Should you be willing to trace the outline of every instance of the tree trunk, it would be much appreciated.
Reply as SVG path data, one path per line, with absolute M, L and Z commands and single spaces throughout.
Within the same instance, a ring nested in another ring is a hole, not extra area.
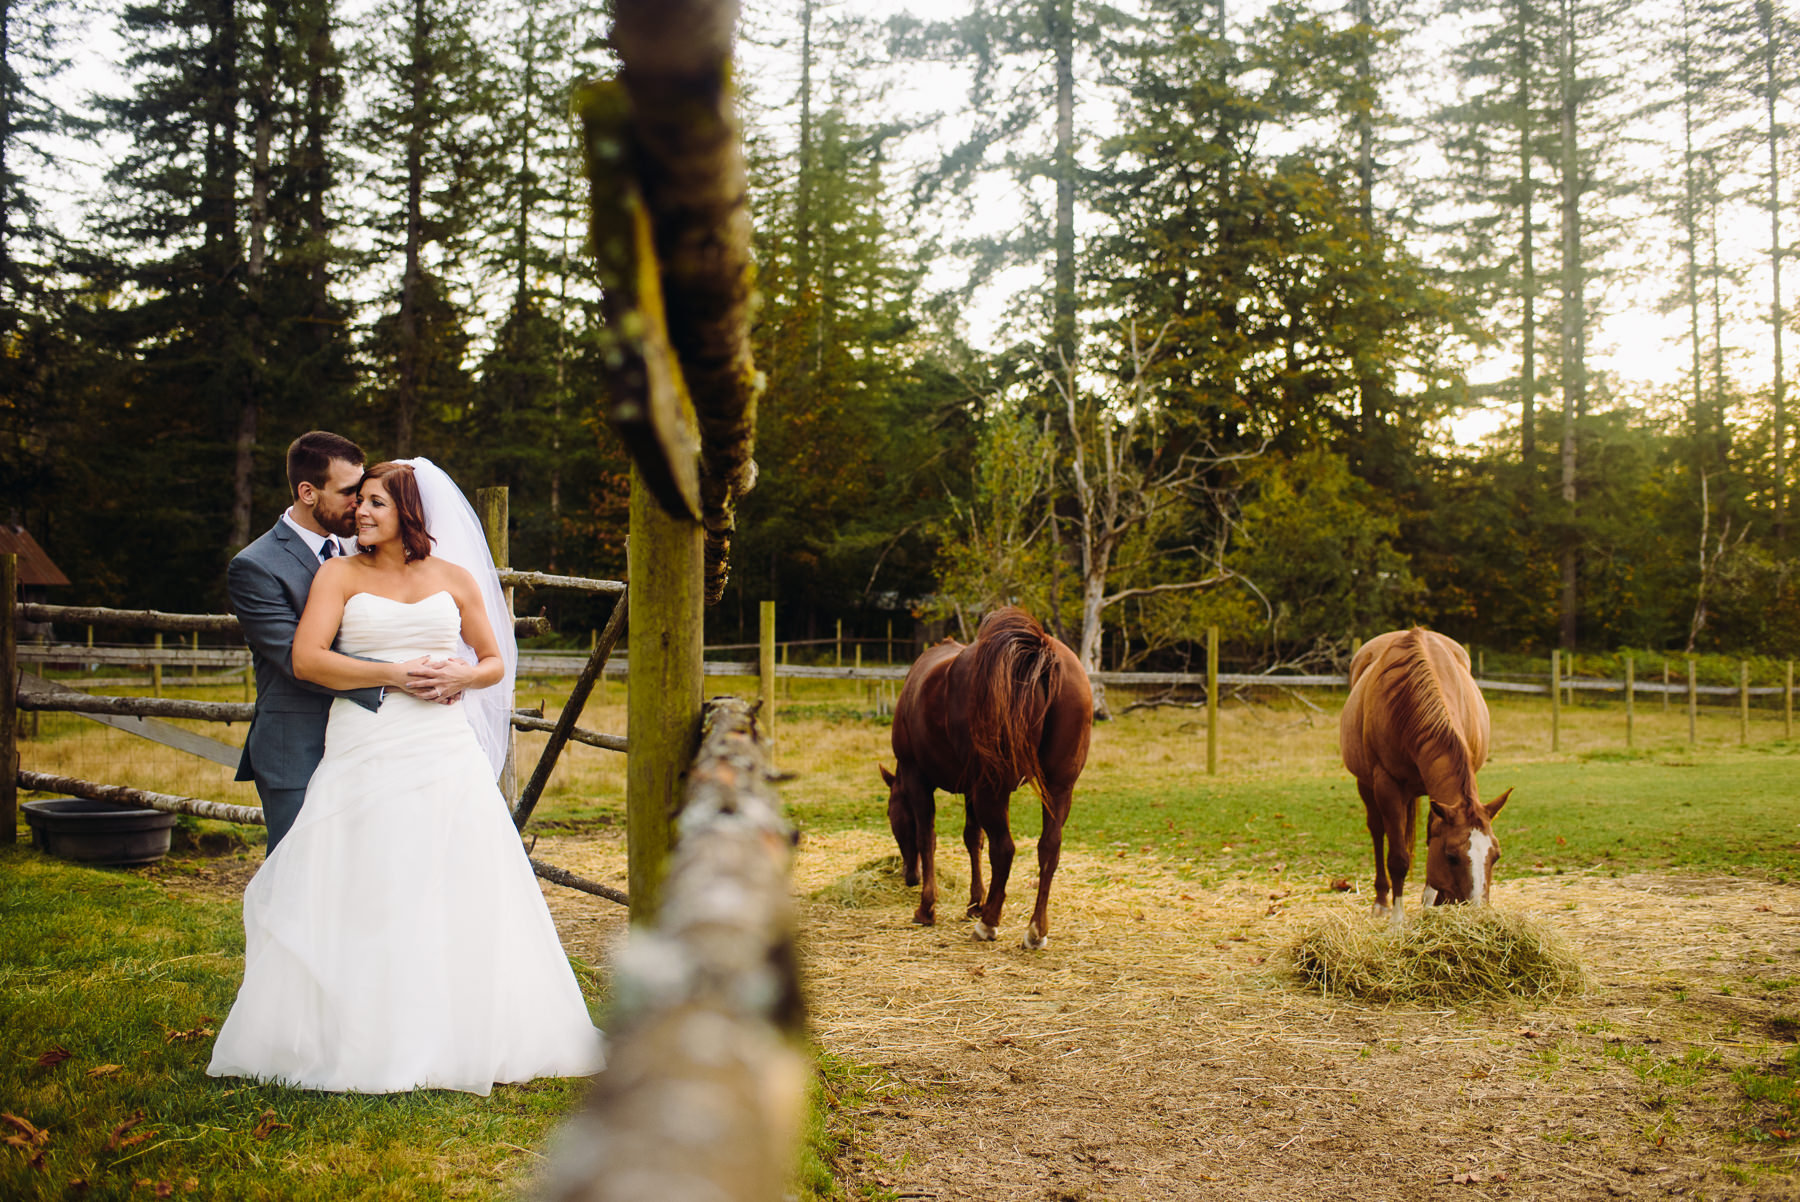
M 0 0 L 0 304 L 6 304 L 10 295 L 21 303 L 23 298 L 16 296 L 18 269 L 13 262 L 10 217 L 14 202 L 10 181 L 9 156 L 13 134 L 13 116 L 18 90 L 22 87 L 16 67 L 12 64 L 11 20 L 13 13 L 13 0 Z
M 1534 157 L 1531 76 L 1531 54 L 1527 0 L 1518 0 L 1515 11 L 1518 24 L 1516 113 L 1518 124 L 1521 207 L 1521 361 L 1520 384 L 1522 462 L 1530 467 L 1536 452 L 1536 405 L 1537 383 L 1536 354 L 1537 323 L 1536 316 L 1537 281 L 1535 268 L 1533 163 Z
M 410 55 L 407 83 L 409 98 L 405 152 L 406 156 L 404 260 L 398 321 L 398 365 L 395 401 L 395 458 L 403 458 L 412 455 L 414 421 L 422 390 L 422 356 L 420 314 L 422 283 L 423 201 L 426 143 L 431 134 L 428 109 L 433 73 L 429 45 L 429 15 L 425 0 L 413 0 L 409 43 Z
M 1052 344 L 1063 363 L 1075 364 L 1078 352 L 1078 309 L 1074 221 L 1076 177 L 1073 112 L 1074 100 L 1074 0 L 1056 0 L 1050 8 L 1056 79 L 1055 172 L 1056 194 Z M 1059 365 L 1052 361 L 1050 370 L 1057 370 Z
M 1695 442 L 1695 453 L 1704 481 L 1709 434 L 1704 395 L 1703 345 L 1699 288 L 1699 265 L 1698 226 L 1700 195 L 1697 160 L 1694 142 L 1696 94 L 1692 56 L 1692 17 L 1690 0 L 1683 0 L 1680 74 L 1682 91 L 1683 127 L 1683 171 L 1684 205 L 1682 215 L 1683 252 L 1685 259 L 1685 300 L 1689 318 L 1691 388 L 1689 425 Z
M 1365 254 L 1375 254 L 1375 234 L 1373 201 L 1374 139 L 1373 33 L 1370 0 L 1353 0 L 1353 20 L 1360 28 L 1355 69 L 1359 105 L 1356 111 L 1358 205 L 1359 219 L 1366 239 Z M 1371 441 L 1379 424 L 1379 382 L 1369 361 L 1370 355 L 1366 349 L 1359 347 L 1356 366 L 1360 429 L 1365 468 L 1368 462 Z M 1373 331 L 1367 331 L 1358 341 L 1373 337 Z
M 1728 463 L 1731 432 L 1727 420 L 1728 393 L 1726 383 L 1724 348 L 1725 344 L 1722 289 L 1723 271 L 1719 252 L 1718 229 L 1719 197 L 1716 168 L 1709 154 L 1706 160 L 1709 252 L 1709 269 L 1711 280 L 1712 369 L 1713 393 L 1712 417 L 1717 439 L 1717 463 Z
M 1586 404 L 1584 280 L 1580 224 L 1582 185 L 1577 138 L 1579 130 L 1579 103 L 1576 70 L 1577 32 L 1576 28 L 1577 0 L 1563 0 L 1563 51 L 1560 64 L 1562 244 L 1562 292 L 1561 335 L 1563 426 L 1561 453 L 1561 494 L 1565 507 L 1565 529 L 1562 557 L 1559 645 L 1565 650 L 1575 650 L 1577 638 L 1578 535 L 1575 526 L 1577 498 L 1577 422 Z
M 1775 36 L 1773 0 L 1757 0 L 1756 9 L 1763 37 L 1764 91 L 1768 161 L 1767 209 L 1769 218 L 1771 286 L 1770 325 L 1773 363 L 1772 422 L 1774 526 L 1775 551 L 1778 557 L 1785 555 L 1787 533 L 1786 496 L 1785 393 L 1786 389 L 1783 340 L 1785 319 L 1781 283 L 1783 252 L 1781 240 L 1781 214 L 1779 148 L 1782 126 L 1777 122 L 1778 72 L 1779 47 Z
M 250 539 L 253 500 L 254 454 L 265 379 L 267 355 L 264 300 L 269 228 L 270 164 L 274 119 L 274 95 L 282 51 L 278 15 L 278 0 L 265 0 L 262 15 L 262 34 L 252 108 L 252 154 L 248 233 L 248 254 L 245 273 L 247 301 L 245 333 L 249 348 L 248 378 L 240 404 L 235 441 L 234 492 L 230 538 L 233 549 L 247 545 Z

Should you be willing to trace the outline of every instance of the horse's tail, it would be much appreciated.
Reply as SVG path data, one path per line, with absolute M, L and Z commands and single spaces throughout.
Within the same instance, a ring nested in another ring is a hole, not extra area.
M 1008 790 L 1021 780 L 1028 781 L 1043 800 L 1047 793 L 1038 749 L 1046 717 L 1060 678 L 1061 667 L 1054 640 L 1031 615 L 1015 607 L 1005 607 L 987 616 L 969 653 L 974 657 L 969 705 L 969 735 L 982 777 L 999 780 Z

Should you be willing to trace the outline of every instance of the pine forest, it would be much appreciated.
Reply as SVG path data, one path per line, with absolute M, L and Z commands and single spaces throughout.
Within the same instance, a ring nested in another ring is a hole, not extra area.
M 1214 625 L 1238 661 L 1294 665 L 1341 656 L 1349 638 L 1416 622 L 1486 648 L 1800 656 L 1800 508 L 1793 460 L 1800 30 L 1780 0 L 977 0 L 956 4 L 747 0 L 737 63 L 757 254 L 758 484 L 740 505 L 729 586 L 706 620 L 709 644 L 754 640 L 759 600 L 779 602 L 784 639 L 894 629 L 965 635 L 996 604 L 1024 604 L 1095 668 L 1180 668 L 1196 662 Z M 510 487 L 514 565 L 570 575 L 623 573 L 629 469 L 601 415 L 604 343 L 569 96 L 579 82 L 612 72 L 607 6 L 574 0 L 167 0 L 160 4 L 0 0 L 0 514 L 32 534 L 73 582 L 54 601 L 221 612 L 226 562 L 285 506 L 284 449 L 303 430 L 334 429 L 381 458 L 428 454 L 467 487 Z M 587 639 L 585 600 L 550 600 L 564 639 Z

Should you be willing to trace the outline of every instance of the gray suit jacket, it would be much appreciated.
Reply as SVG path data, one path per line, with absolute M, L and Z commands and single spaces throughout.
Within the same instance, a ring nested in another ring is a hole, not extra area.
M 373 687 L 340 692 L 294 678 L 291 660 L 293 636 L 320 562 L 288 523 L 279 519 L 272 528 L 233 558 L 228 567 L 228 593 L 252 654 L 257 686 L 255 711 L 235 780 L 255 780 L 260 789 L 304 789 L 323 755 L 329 704 L 337 697 L 346 697 L 372 711 L 379 708 L 382 690 Z

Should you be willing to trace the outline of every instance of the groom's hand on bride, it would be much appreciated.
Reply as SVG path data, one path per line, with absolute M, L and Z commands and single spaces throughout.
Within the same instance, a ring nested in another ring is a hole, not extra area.
M 444 659 L 419 661 L 409 666 L 406 690 L 414 697 L 443 704 L 454 704 L 474 677 L 477 667 L 458 657 Z

